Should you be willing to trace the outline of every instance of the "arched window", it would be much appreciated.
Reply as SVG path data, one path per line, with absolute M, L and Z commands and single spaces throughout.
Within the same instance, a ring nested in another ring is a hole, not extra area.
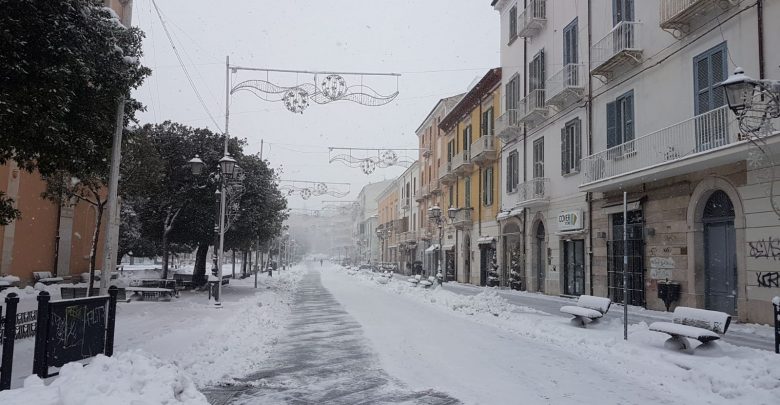
M 735 214 L 733 205 L 727 194 L 721 190 L 717 190 L 709 198 L 704 208 L 703 217 L 704 220 L 723 219 L 734 218 Z

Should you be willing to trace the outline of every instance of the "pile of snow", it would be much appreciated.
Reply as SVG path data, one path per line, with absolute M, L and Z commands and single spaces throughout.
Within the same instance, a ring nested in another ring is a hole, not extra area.
M 79 363 L 69 363 L 61 368 L 59 377 L 47 385 L 35 375 L 28 377 L 24 382 L 24 388 L 0 392 L 0 403 L 7 405 L 72 405 L 137 404 L 208 404 L 204 395 L 199 392 L 190 378 L 177 367 L 138 351 L 118 353 L 112 357 L 97 355 L 87 367 Z

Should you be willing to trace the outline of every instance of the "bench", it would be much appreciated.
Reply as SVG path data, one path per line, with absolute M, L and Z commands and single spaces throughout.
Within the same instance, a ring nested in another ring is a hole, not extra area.
M 140 295 L 143 301 L 151 300 L 156 301 L 171 301 L 174 291 L 170 289 L 161 288 L 145 287 L 127 287 L 126 290 L 131 292 L 136 295 Z
M 37 283 L 42 283 L 46 285 L 56 284 L 64 281 L 64 278 L 60 277 L 54 277 L 51 272 L 33 272 L 34 282 Z
M 90 277 L 89 270 L 85 272 L 81 273 L 81 281 L 84 283 L 89 283 L 89 275 Z M 96 281 L 100 281 L 102 272 L 99 270 L 95 270 L 94 275 L 94 280 Z M 117 272 L 112 272 L 111 275 L 110 279 L 118 279 L 119 273 Z
M 436 278 L 432 276 L 429 276 L 427 280 L 423 280 L 419 281 L 418 285 L 423 287 L 424 288 L 430 288 L 436 282 Z
M 60 287 L 60 294 L 62 299 L 68 299 L 83 298 L 87 296 L 87 287 Z M 119 287 L 117 295 L 117 301 L 129 302 L 129 299 L 127 297 L 126 289 Z M 93 287 L 91 296 L 99 296 L 99 288 Z
M 421 275 L 417 275 L 406 280 L 414 286 L 416 286 L 420 283 L 421 279 Z
M 177 273 L 173 275 L 173 279 L 179 288 L 184 289 L 189 289 L 194 287 L 193 278 L 193 274 L 183 274 Z
M 572 321 L 580 324 L 580 326 L 585 327 L 586 323 L 596 321 L 602 317 L 607 313 L 612 302 L 609 298 L 591 296 L 589 295 L 581 295 L 578 299 L 576 306 L 564 306 L 560 308 L 560 312 L 568 314 L 573 316 Z
M 664 344 L 668 349 L 687 350 L 691 348 L 688 338 L 696 339 L 703 344 L 720 339 L 721 335 L 725 334 L 731 322 L 731 315 L 723 312 L 678 306 L 673 313 L 673 322 L 654 322 L 649 326 L 649 330 L 658 332 L 665 333 L 671 336 Z

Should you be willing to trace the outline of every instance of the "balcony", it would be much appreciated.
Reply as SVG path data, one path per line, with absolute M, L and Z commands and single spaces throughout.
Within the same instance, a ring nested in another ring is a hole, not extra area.
M 738 125 L 736 120 L 730 118 L 730 111 L 726 105 L 708 112 L 586 157 L 582 161 L 585 182 L 579 187 L 583 191 L 604 191 L 693 172 L 746 159 L 749 144 L 738 136 Z
M 559 108 L 563 108 L 581 99 L 585 90 L 587 68 L 582 64 L 567 64 L 546 81 L 546 103 L 558 106 Z
M 455 216 L 452 221 L 454 228 L 462 230 L 471 228 L 472 224 L 472 214 L 471 216 L 472 210 L 469 208 L 462 208 L 457 210 Z
M 415 244 L 417 241 L 417 233 L 414 231 L 403 232 L 399 237 L 399 242 L 402 244 L 408 244 L 406 245 Z
M 519 208 L 533 207 L 547 204 L 550 198 L 549 193 L 550 182 L 549 178 L 534 178 L 530 180 L 520 184 L 515 198 L 515 206 Z
M 632 66 L 641 62 L 642 57 L 641 36 L 640 23 L 627 21 L 622 21 L 617 24 L 608 34 L 597 42 L 592 47 L 592 57 L 595 66 L 591 72 L 592 75 L 606 78 L 608 80 L 612 78 L 617 71 Z
M 441 188 L 440 183 L 438 179 L 432 179 L 429 184 L 429 191 L 431 195 L 436 195 L 440 193 L 441 192 Z
M 498 155 L 496 137 L 492 135 L 484 135 L 471 144 L 471 161 L 478 165 L 486 162 L 492 162 L 496 160 Z
M 525 8 L 518 17 L 518 37 L 530 38 L 536 35 L 544 26 L 546 22 L 546 0 L 530 0 Z
M 520 110 L 514 109 L 509 109 L 497 118 L 495 123 L 496 133 L 499 139 L 506 143 L 522 134 L 523 128 L 522 124 L 519 119 L 520 114 Z
M 439 180 L 444 184 L 450 184 L 454 182 L 457 178 L 456 173 L 452 169 L 452 162 L 444 162 L 439 168 Z
M 703 16 L 711 12 L 723 13 L 723 10 L 736 4 L 732 1 L 710 0 L 661 0 L 660 19 L 660 27 L 665 30 L 676 30 L 682 33 L 689 32 L 691 24 L 697 20 L 701 21 Z
M 452 157 L 452 169 L 457 175 L 461 175 L 470 172 L 473 166 L 471 159 L 471 155 L 469 150 L 465 150 L 457 154 Z
M 407 198 L 401 200 L 402 206 L 401 204 L 401 209 L 405 211 L 409 211 L 407 210 L 411 209 L 411 198 L 407 197 Z
M 522 112 L 519 118 L 521 122 L 529 126 L 534 126 L 546 119 L 548 110 L 545 101 L 545 89 L 536 89 L 529 92 L 529 93 L 525 98 L 521 100 Z
M 415 196 L 415 201 L 419 202 L 425 200 L 428 196 L 430 193 L 430 189 L 428 184 L 422 186 L 416 191 Z

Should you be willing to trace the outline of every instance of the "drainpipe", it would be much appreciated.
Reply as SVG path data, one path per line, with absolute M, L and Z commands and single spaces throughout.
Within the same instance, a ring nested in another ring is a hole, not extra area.
M 764 55 L 763 14 L 763 0 L 757 0 L 757 23 L 758 45 L 759 71 L 759 78 L 764 80 L 765 76 L 765 64 Z
M 60 230 L 62 210 L 62 196 L 60 196 L 59 201 L 57 207 L 57 217 L 55 235 L 54 253 L 53 276 L 57 278 L 58 270 L 59 252 L 60 234 Z
M 588 253 L 589 283 L 589 294 L 594 295 L 593 276 L 593 223 L 593 197 L 591 191 L 586 194 L 586 200 L 588 204 L 588 227 L 589 249 Z M 587 105 L 587 113 L 586 111 L 588 126 L 587 130 L 588 136 L 588 156 L 593 153 L 593 149 L 592 145 L 593 139 L 593 132 L 592 117 L 593 113 L 592 100 L 592 77 L 588 74 Z M 590 53 L 592 37 L 591 25 L 592 21 L 591 8 L 591 0 L 588 0 L 587 7 L 587 28 L 588 60 L 588 72 L 590 72 L 591 64 L 591 60 Z
M 532 266 L 525 266 L 528 264 L 527 259 L 527 223 L 528 213 L 524 208 L 523 213 L 522 229 L 523 237 L 523 244 L 522 244 L 524 264 L 524 268 L 527 273 L 527 268 Z M 525 94 L 527 90 L 527 77 L 526 73 L 527 57 L 527 39 L 523 37 L 523 63 L 522 67 L 523 71 L 523 94 Z M 527 146 L 526 137 L 527 133 L 524 125 L 523 132 L 522 148 L 523 154 L 523 183 L 527 182 L 527 157 L 526 144 Z M 526 283 L 526 291 L 528 288 L 527 282 Z M 526 277 L 527 281 L 530 277 Z

